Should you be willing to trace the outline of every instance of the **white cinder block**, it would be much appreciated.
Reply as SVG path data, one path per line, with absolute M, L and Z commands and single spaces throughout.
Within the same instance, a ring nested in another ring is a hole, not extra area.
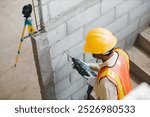
M 44 4 L 48 2 L 50 0 L 41 0 L 41 4 Z
M 139 19 L 136 20 L 128 25 L 127 27 L 120 31 L 116 33 L 117 39 L 118 37 L 118 41 L 119 41 L 123 39 L 125 39 L 125 37 L 134 32 L 138 29 Z
M 135 32 L 126 37 L 125 42 L 126 49 L 128 49 L 133 46 L 137 38 L 138 32 L 138 31 Z
M 73 70 L 71 64 L 67 64 L 65 65 L 56 71 L 54 73 L 54 82 L 57 83 L 61 82 L 61 80 L 62 80 L 67 77 L 68 77 L 69 74 L 73 72 Z
M 83 29 L 80 29 L 78 30 L 66 37 L 62 40 L 58 42 L 53 46 L 50 48 L 50 52 L 52 60 L 54 58 L 63 52 L 67 50 L 72 47 L 78 43 L 83 40 Z
M 65 23 L 61 25 L 50 31 L 48 31 L 48 35 L 49 45 L 51 46 L 57 42 L 58 41 L 59 41 L 65 37 L 67 33 L 66 28 L 66 24 Z
M 56 84 L 55 83 L 55 88 L 56 94 L 58 94 L 70 86 L 69 76 L 60 82 Z
M 84 43 L 86 42 L 83 41 L 81 42 L 69 49 L 69 51 L 68 51 L 71 56 L 76 57 L 84 53 L 83 49 L 84 47 Z
M 83 96 L 78 100 L 87 100 L 87 95 L 83 95 L 85 96 Z
M 136 18 L 141 16 L 146 12 L 150 10 L 150 1 L 148 0 L 148 1 L 138 7 L 130 12 L 129 15 L 129 21 L 131 22 L 135 20 L 136 19 L 138 19 Z
M 117 20 L 106 27 L 107 29 L 114 33 L 122 29 L 126 26 L 127 26 L 128 15 L 127 14 L 123 16 Z
M 72 100 L 72 97 L 70 96 L 66 98 L 64 99 L 66 100 Z
M 85 26 L 85 33 L 84 37 L 86 37 L 86 36 L 91 29 L 94 28 L 99 27 L 103 27 L 109 24 L 114 21 L 114 9 L 113 9 L 109 11 L 105 14 L 101 16 L 97 19 L 89 24 Z
M 43 17 L 44 22 L 48 21 L 49 17 L 47 4 L 40 6 L 42 7 L 42 11 Z
M 81 54 L 75 54 L 78 56 L 71 56 L 73 57 L 74 57 L 80 60 L 83 60 L 83 53 L 79 53 Z M 70 62 L 73 63 L 72 60 L 72 59 L 73 58 L 69 57 L 69 64 Z M 76 53 L 77 53 L 77 52 L 76 51 Z
M 112 9 L 116 6 L 120 4 L 126 0 L 103 0 L 101 4 L 101 10 L 102 14 L 105 14 L 108 10 Z
M 88 85 L 85 86 L 81 89 L 72 95 L 72 99 L 74 100 L 78 100 L 79 99 L 87 94 Z
M 73 69 L 72 65 L 73 63 L 71 60 L 70 62 L 66 64 L 60 68 L 55 71 L 54 74 L 55 83 L 57 83 L 64 79 L 66 77 L 71 74 L 75 71 L 77 70 Z M 76 58 L 78 58 L 78 59 L 82 60 L 84 58 L 81 56 Z
M 118 47 L 124 49 L 125 49 L 125 39 L 123 39 L 117 43 L 116 47 Z
M 62 92 L 60 94 L 56 95 L 57 99 L 64 99 L 75 93 L 77 91 L 81 89 L 84 85 L 84 79 L 81 79 L 79 80 L 73 84 L 68 88 Z
M 49 5 L 49 9 L 51 16 L 51 18 L 53 18 L 60 15 L 64 12 L 68 10 L 74 6 L 75 6 L 83 1 L 84 0 L 54 0 L 50 2 Z
M 64 53 L 61 54 L 55 58 L 56 59 L 51 60 L 53 71 L 55 71 L 65 65 L 68 61 L 67 55 Z
M 69 34 L 70 33 L 81 27 L 86 24 L 95 19 L 99 16 L 100 16 L 100 4 L 97 4 L 89 8 L 81 13 L 80 13 L 76 16 L 71 19 L 67 22 L 68 30 Z
M 146 24 L 150 24 L 150 11 L 149 11 L 143 15 L 140 19 L 140 27 L 144 26 Z
M 76 71 L 72 73 L 71 76 L 71 83 L 73 83 L 77 81 L 83 77 L 75 70 Z
M 142 0 L 143 3 L 149 0 Z
M 115 1 L 115 6 L 117 6 L 124 3 L 124 2 L 128 0 L 115 0 L 114 3 Z
M 117 6 L 116 9 L 116 18 L 117 18 L 123 15 L 134 8 L 143 3 L 142 2 L 141 0 L 129 0 L 127 1 L 122 4 Z

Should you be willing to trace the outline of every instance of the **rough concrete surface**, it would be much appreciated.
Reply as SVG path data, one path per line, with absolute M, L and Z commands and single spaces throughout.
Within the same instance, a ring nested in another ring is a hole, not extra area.
M 31 42 L 31 41 L 28 37 L 23 43 L 23 44 L 20 57 L 19 62 L 16 68 L 12 68 L 15 62 L 15 59 L 17 52 L 21 34 L 24 23 L 24 21 L 22 13 L 22 7 L 27 4 L 28 4 L 32 1 L 30 0 L 25 0 L 27 1 L 19 0 L 1 0 L 0 7 L 0 99 L 41 99 L 40 90 L 34 61 L 33 56 Z

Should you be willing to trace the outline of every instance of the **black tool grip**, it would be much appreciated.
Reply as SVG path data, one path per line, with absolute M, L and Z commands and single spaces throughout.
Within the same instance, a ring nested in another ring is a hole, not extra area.
M 73 63 L 73 69 L 76 69 L 81 76 L 86 76 L 90 77 L 92 75 L 94 77 L 98 76 L 91 70 L 89 66 L 88 66 L 84 63 L 78 59 L 77 59 L 73 57 L 72 59 Z M 90 73 L 90 74 L 89 75 L 89 73 Z

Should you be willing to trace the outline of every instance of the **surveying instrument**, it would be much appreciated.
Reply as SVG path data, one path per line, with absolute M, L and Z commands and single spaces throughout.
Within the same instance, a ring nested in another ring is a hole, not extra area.
M 32 25 L 32 20 L 28 18 L 31 17 L 32 9 L 32 5 L 30 4 L 27 5 L 26 4 L 23 8 L 22 13 L 24 16 L 25 17 L 23 30 L 22 33 L 19 46 L 18 51 L 16 58 L 16 61 L 14 67 L 16 67 L 19 60 L 19 56 L 21 52 L 21 50 L 22 44 L 25 38 L 30 37 L 31 37 L 32 34 L 35 33 L 35 30 L 33 26 Z M 29 36 L 25 37 L 24 36 L 25 30 L 27 25 L 28 27 L 28 32 Z

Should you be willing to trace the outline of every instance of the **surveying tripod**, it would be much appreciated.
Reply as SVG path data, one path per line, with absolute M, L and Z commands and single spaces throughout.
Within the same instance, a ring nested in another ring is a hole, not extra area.
M 26 26 L 28 26 L 28 33 L 30 38 L 31 36 L 35 31 L 33 26 L 32 25 L 32 20 L 30 19 L 29 18 L 31 14 L 32 10 L 32 5 L 29 4 L 23 7 L 23 9 L 22 13 L 23 13 L 25 18 L 24 23 L 24 25 L 21 37 L 19 46 L 18 51 L 16 58 L 16 61 L 14 66 L 16 67 L 19 60 L 19 56 L 21 52 L 21 50 L 22 44 L 24 40 L 26 37 L 24 37 L 24 33 L 25 33 Z

